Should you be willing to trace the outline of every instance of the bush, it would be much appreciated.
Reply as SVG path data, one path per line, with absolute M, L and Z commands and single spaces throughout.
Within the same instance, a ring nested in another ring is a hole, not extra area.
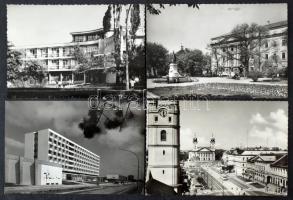
M 258 71 L 251 71 L 250 73 L 249 71 L 248 77 L 251 78 L 252 78 L 253 82 L 257 82 L 259 78 L 263 77 L 262 76 L 262 73 Z
M 286 67 L 282 68 L 281 68 L 278 73 L 279 73 L 280 77 L 287 78 L 288 76 L 288 68 Z

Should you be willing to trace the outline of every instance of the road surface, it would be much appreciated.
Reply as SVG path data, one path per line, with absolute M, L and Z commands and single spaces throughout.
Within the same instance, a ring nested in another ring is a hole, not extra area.
M 113 184 L 103 185 L 96 188 L 89 189 L 83 190 L 72 191 L 60 194 L 132 194 L 137 193 L 137 187 L 136 183 L 132 183 L 130 184 L 124 184 L 126 185 L 120 184 Z

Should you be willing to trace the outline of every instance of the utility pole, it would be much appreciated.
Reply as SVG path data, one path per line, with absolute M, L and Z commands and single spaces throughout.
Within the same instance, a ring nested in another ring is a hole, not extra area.
M 119 148 L 119 150 L 125 151 L 130 153 L 134 155 L 136 157 L 137 161 L 137 182 L 136 180 L 137 184 L 137 191 L 139 191 L 139 159 L 138 155 L 134 152 L 126 149 L 123 149 Z

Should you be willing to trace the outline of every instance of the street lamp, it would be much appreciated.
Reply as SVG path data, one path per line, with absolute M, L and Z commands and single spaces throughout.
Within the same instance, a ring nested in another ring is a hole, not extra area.
M 134 155 L 135 155 L 135 156 L 137 160 L 137 190 L 139 190 L 139 182 L 138 184 L 139 178 L 139 159 L 138 155 L 134 152 L 126 149 L 119 148 L 119 150 L 125 151 L 130 153 Z

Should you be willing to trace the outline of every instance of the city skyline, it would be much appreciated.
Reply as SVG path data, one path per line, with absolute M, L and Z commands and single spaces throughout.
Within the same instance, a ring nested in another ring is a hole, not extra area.
M 215 145 L 216 149 L 222 148 L 227 150 L 236 147 L 258 147 L 260 146 L 279 147 L 283 149 L 287 149 L 288 133 L 288 103 L 275 101 L 271 102 L 232 101 L 206 101 L 194 102 L 192 106 L 188 101 L 180 102 L 181 113 L 180 118 L 181 131 L 180 132 L 181 150 L 191 150 L 193 146 L 192 142 L 195 132 L 198 139 L 198 146 L 208 146 L 212 134 L 216 141 Z
M 148 42 L 155 42 L 163 45 L 170 52 L 175 51 L 179 51 L 181 45 L 185 48 L 198 49 L 204 52 L 208 52 L 207 45 L 211 42 L 211 38 L 219 36 L 230 32 L 237 24 L 248 23 L 256 23 L 260 25 L 264 25 L 284 20 L 287 20 L 287 4 L 283 3 L 284 4 L 207 4 L 200 4 L 199 9 L 186 7 L 188 5 L 179 5 L 173 6 L 165 5 L 165 9 L 162 9 L 161 15 L 151 15 L 147 12 L 147 38 Z
M 43 101 L 39 102 L 27 101 L 24 102 L 6 102 L 5 136 L 5 147 L 6 153 L 23 156 L 24 144 L 24 134 L 26 133 L 48 128 L 53 130 L 93 152 L 99 155 L 101 160 L 100 175 L 104 176 L 108 174 L 134 175 L 134 177 L 137 177 L 137 162 L 135 156 L 119 149 L 119 148 L 133 151 L 139 156 L 141 169 L 140 170 L 140 178 L 143 177 L 144 150 L 143 146 L 144 142 L 144 137 L 140 130 L 143 129 L 144 119 L 144 111 L 132 110 L 136 117 L 136 120 L 130 120 L 127 124 L 120 132 L 118 128 L 108 130 L 101 126 L 101 132 L 90 139 L 85 138 L 82 131 L 78 126 L 82 119 L 88 115 L 88 101 L 55 102 Z M 107 115 L 111 116 L 110 111 L 106 111 Z

